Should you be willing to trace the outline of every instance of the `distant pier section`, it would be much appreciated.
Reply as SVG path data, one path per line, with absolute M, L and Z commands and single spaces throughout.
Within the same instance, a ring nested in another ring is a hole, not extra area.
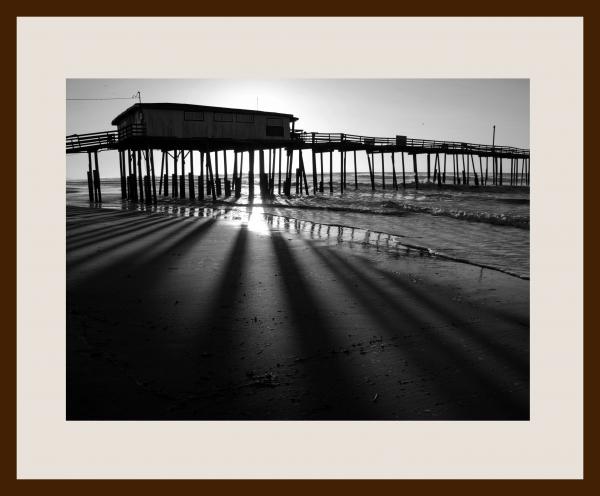
M 254 196 L 255 172 L 258 172 L 260 195 L 266 197 L 280 194 L 315 194 L 337 190 L 358 189 L 357 153 L 366 153 L 371 190 L 407 188 L 407 171 L 412 172 L 412 186 L 416 188 L 424 181 L 441 186 L 447 184 L 484 186 L 530 186 L 530 149 L 447 141 L 413 139 L 398 135 L 392 138 L 363 136 L 350 134 L 307 132 L 294 128 L 298 118 L 291 114 L 173 103 L 136 103 L 111 121 L 117 130 L 66 136 L 66 153 L 88 153 L 88 183 L 90 202 L 102 203 L 99 152 L 107 150 L 118 150 L 119 157 L 122 198 L 133 202 L 156 203 L 161 196 L 195 199 L 240 196 L 245 176 L 250 198 Z M 417 169 L 417 155 L 426 155 L 427 170 L 418 174 Z M 310 150 L 312 160 L 306 165 L 302 150 Z M 227 151 L 233 152 L 233 168 L 227 166 Z M 312 171 L 312 184 L 310 189 L 306 171 L 309 165 Z M 155 152 L 160 159 L 160 173 L 155 166 Z M 339 152 L 339 160 L 334 164 L 334 151 Z

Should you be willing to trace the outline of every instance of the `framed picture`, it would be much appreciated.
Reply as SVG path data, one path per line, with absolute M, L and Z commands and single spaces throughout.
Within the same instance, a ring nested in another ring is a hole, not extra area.
M 583 20 L 576 18 L 19 18 L 17 24 L 18 348 L 18 478 L 355 479 L 582 478 L 583 468 L 583 295 L 582 246 Z M 136 53 L 121 48 L 135 39 Z

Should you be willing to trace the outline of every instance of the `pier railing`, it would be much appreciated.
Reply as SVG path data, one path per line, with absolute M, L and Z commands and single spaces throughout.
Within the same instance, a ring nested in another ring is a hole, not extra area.
M 146 126 L 143 124 L 132 124 L 119 128 L 118 133 L 119 140 L 122 141 L 132 138 L 141 137 L 146 136 Z
M 463 153 L 511 155 L 529 156 L 529 150 L 515 147 L 486 145 L 471 143 L 407 138 L 406 136 L 396 136 L 395 138 L 383 137 L 372 137 L 341 133 L 320 133 L 312 132 L 298 131 L 291 134 L 292 139 L 308 144 L 346 143 L 376 148 L 381 147 L 397 146 L 409 150 L 417 151 L 422 149 L 433 150 L 437 150 L 447 153 Z
M 333 148 L 347 149 L 365 149 L 371 153 L 379 151 L 385 152 L 400 151 L 417 154 L 427 153 L 465 154 L 506 158 L 529 158 L 529 150 L 517 147 L 485 145 L 473 143 L 409 138 L 399 135 L 393 138 L 387 137 L 373 137 L 341 133 L 327 133 L 307 132 L 298 130 L 290 134 L 290 139 L 279 146 L 297 148 L 316 147 L 329 145 Z M 132 124 L 115 130 L 77 135 L 77 134 L 66 136 L 66 153 L 72 153 L 94 151 L 105 149 L 114 149 L 132 142 L 139 142 L 141 138 L 147 137 L 146 127 L 142 124 Z M 273 143 L 268 143 L 271 148 Z
M 116 148 L 118 144 L 126 141 L 131 138 L 142 137 L 146 135 L 146 127 L 141 124 L 132 124 L 119 129 L 94 133 L 76 134 L 66 136 L 66 153 L 91 151 Z
M 104 132 L 81 134 L 83 135 L 74 134 L 66 137 L 66 152 L 77 152 L 85 150 L 97 150 L 103 148 L 110 148 L 116 145 L 119 139 L 116 131 L 104 131 Z

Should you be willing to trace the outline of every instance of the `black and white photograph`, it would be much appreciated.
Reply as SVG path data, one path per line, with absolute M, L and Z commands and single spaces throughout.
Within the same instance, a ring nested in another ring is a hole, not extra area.
M 530 155 L 530 80 L 526 78 L 308 79 L 112 79 L 65 78 L 66 151 L 66 421 L 166 420 L 365 421 L 526 421 L 530 419 L 530 186 L 540 169 Z

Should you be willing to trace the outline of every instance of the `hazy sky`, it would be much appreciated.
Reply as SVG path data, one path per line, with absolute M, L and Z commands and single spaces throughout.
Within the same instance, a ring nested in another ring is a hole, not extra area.
M 398 134 L 414 138 L 449 140 L 492 144 L 492 125 L 496 124 L 496 144 L 529 148 L 529 79 L 344 79 L 247 81 L 243 80 L 139 79 L 71 79 L 66 82 L 66 134 L 93 132 L 114 129 L 110 123 L 113 118 L 138 100 L 112 100 L 70 101 L 71 98 L 128 98 L 140 90 L 143 102 L 172 102 L 254 109 L 261 110 L 290 113 L 300 118 L 295 128 L 317 132 L 341 132 L 371 136 L 392 137 Z M 84 178 L 87 167 L 87 155 L 67 155 L 67 178 Z M 101 176 L 106 177 L 118 176 L 118 157 L 116 152 L 101 152 L 100 157 Z M 366 170 L 366 160 L 360 159 L 359 170 Z

